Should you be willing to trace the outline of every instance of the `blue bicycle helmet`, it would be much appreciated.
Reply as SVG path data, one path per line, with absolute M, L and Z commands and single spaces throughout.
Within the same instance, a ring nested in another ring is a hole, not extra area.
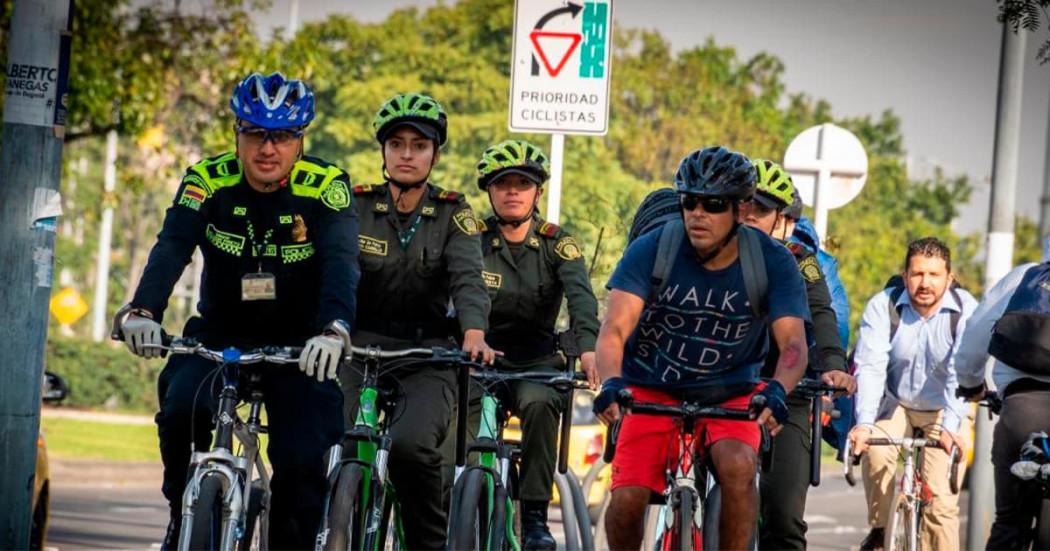
M 298 128 L 307 126 L 314 119 L 314 96 L 306 84 L 299 80 L 287 80 L 279 71 L 266 76 L 255 72 L 241 81 L 235 88 L 230 101 L 231 108 L 238 119 L 266 129 L 279 129 Z
M 719 146 L 714 146 L 695 151 L 682 160 L 675 175 L 674 183 L 678 193 L 684 193 L 723 197 L 738 201 L 748 200 L 753 194 L 756 186 L 756 171 L 750 160 L 744 155 Z

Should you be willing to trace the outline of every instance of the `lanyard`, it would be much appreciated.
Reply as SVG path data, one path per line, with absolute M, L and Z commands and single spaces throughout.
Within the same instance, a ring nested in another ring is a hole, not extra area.
M 256 242 L 254 228 L 252 223 L 249 219 L 247 222 L 247 229 L 248 237 L 252 245 L 254 255 L 258 260 L 257 272 L 262 273 L 262 258 L 265 247 L 268 245 L 274 231 L 272 228 L 268 229 L 265 233 L 261 242 Z
M 403 251 L 407 249 L 410 242 L 420 226 L 423 218 L 421 215 L 416 214 L 415 220 L 412 223 L 409 228 L 403 231 L 399 230 L 398 233 L 398 238 L 400 246 Z

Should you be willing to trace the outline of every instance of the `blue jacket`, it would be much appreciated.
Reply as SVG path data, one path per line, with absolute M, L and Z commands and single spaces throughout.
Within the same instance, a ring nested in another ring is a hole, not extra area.
M 798 242 L 814 251 L 828 287 L 838 324 L 839 333 L 843 348 L 848 350 L 849 336 L 849 315 L 850 311 L 847 294 L 838 272 L 838 264 L 836 258 L 820 248 L 817 233 L 809 219 L 803 218 L 798 221 L 790 240 Z M 830 425 L 826 426 L 822 433 L 823 439 L 839 451 L 838 459 L 842 461 L 841 455 L 847 434 L 854 424 L 854 398 L 842 396 L 835 399 L 835 409 L 840 412 L 840 417 L 831 421 Z
M 789 239 L 798 242 L 815 251 L 818 262 L 826 280 L 832 300 L 832 306 L 835 311 L 843 348 L 847 350 L 849 341 L 849 315 L 850 311 L 847 294 L 838 273 L 838 264 L 836 258 L 819 247 L 819 242 L 816 231 L 812 224 L 807 218 L 803 217 L 797 224 L 794 233 Z

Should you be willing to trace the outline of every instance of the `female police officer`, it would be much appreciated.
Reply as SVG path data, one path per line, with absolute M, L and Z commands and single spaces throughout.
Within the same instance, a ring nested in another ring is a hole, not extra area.
M 373 120 L 376 139 L 381 143 L 385 183 L 355 187 L 353 192 L 360 221 L 359 242 L 362 254 L 354 343 L 394 349 L 417 346 L 448 346 L 452 337 L 461 338 L 463 349 L 492 362 L 495 353 L 484 341 L 490 303 L 481 278 L 482 266 L 478 224 L 462 195 L 440 189 L 428 181 L 447 136 L 447 115 L 437 100 L 422 94 L 398 94 L 383 104 Z M 393 442 L 389 462 L 391 480 L 402 494 L 401 509 L 408 549 L 441 549 L 445 543 L 448 481 L 442 465 L 452 463 L 442 452 L 442 444 L 451 436 L 456 393 L 455 376 L 451 371 L 425 367 L 397 372 L 399 400 L 390 431 Z M 340 374 L 346 397 L 347 423 L 353 422 L 361 376 L 356 369 L 343 369 Z M 457 319 L 448 317 L 450 298 L 454 305 Z
M 581 353 L 581 367 L 596 388 L 597 377 L 594 367 L 594 345 L 598 330 L 597 305 L 579 247 L 574 239 L 556 225 L 544 221 L 535 213 L 543 184 L 548 177 L 548 159 L 540 149 L 525 141 L 508 140 L 492 146 L 484 152 L 478 164 L 478 186 L 488 194 L 494 215 L 481 224 L 485 270 L 482 274 L 492 301 L 488 337 L 493 346 L 503 352 L 505 369 L 527 370 L 562 369 L 565 362 L 555 354 L 555 323 L 564 295 L 567 299 L 571 322 Z M 521 487 L 522 519 L 525 549 L 555 549 L 555 543 L 546 525 L 547 508 L 550 501 L 557 440 L 557 428 L 562 396 L 546 386 L 519 381 L 509 386 L 503 401 L 523 420 Z

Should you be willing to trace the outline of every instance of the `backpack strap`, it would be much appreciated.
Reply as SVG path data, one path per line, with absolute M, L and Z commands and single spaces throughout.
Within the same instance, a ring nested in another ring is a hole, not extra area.
M 954 299 L 959 307 L 959 311 L 954 311 L 950 313 L 951 331 L 952 343 L 954 344 L 957 336 L 958 328 L 961 319 L 963 304 L 961 297 L 954 285 L 950 290 Z
M 655 302 L 662 292 L 668 279 L 683 238 L 685 230 L 683 221 L 679 218 L 668 221 L 663 228 L 659 240 L 651 278 L 650 304 Z
M 897 287 L 893 287 L 889 297 L 888 308 L 889 312 L 890 324 L 889 340 L 891 343 L 899 327 L 901 319 L 900 315 L 900 311 L 897 307 L 897 302 L 906 289 L 902 286 Z
M 752 228 L 744 224 L 740 224 L 738 228 L 738 246 L 744 285 L 753 315 L 760 319 L 764 318 L 766 313 L 766 302 L 768 286 L 768 275 L 758 236 Z

